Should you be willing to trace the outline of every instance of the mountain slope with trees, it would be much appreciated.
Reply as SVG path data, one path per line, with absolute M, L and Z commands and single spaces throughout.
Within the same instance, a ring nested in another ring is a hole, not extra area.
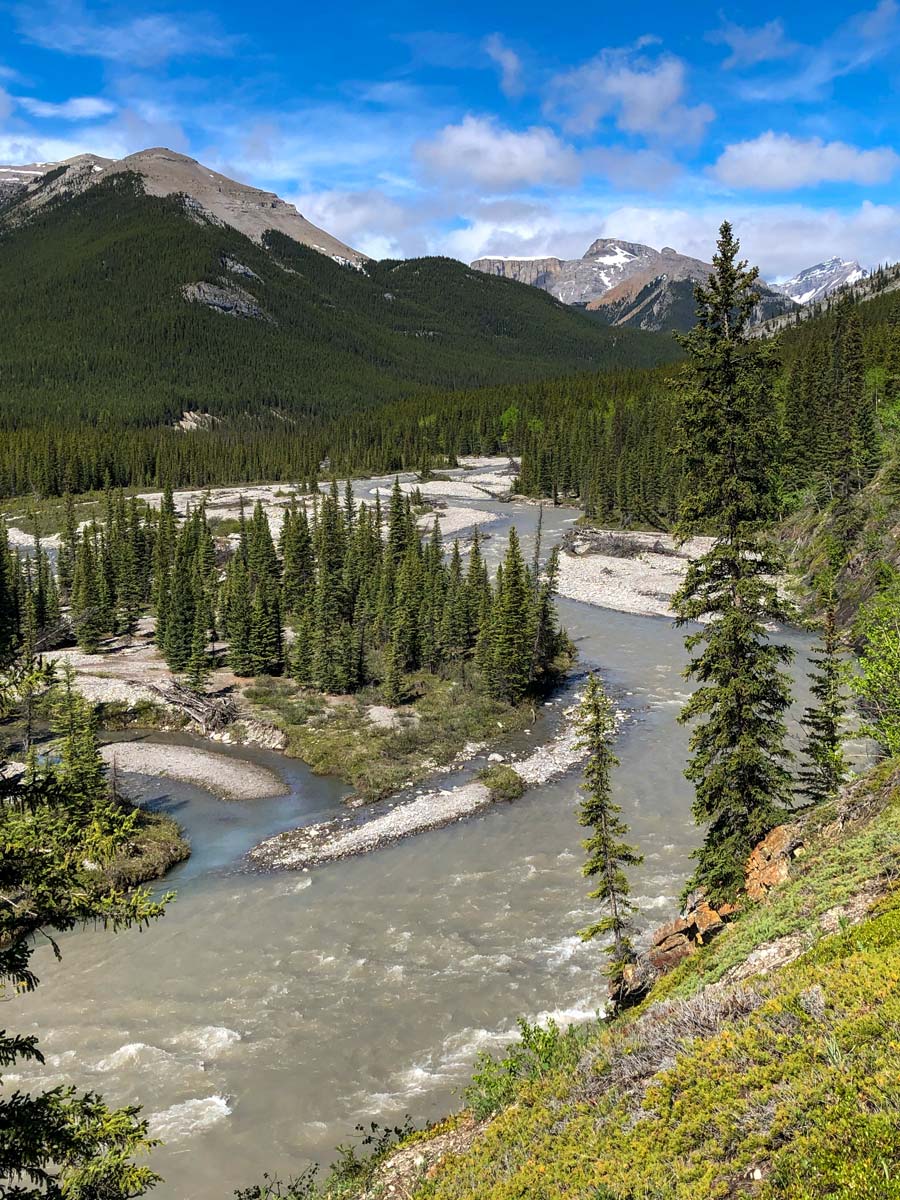
M 37 211 L 24 225 L 6 225 L 0 237 L 0 313 L 6 345 L 0 391 L 0 420 L 5 428 L 46 423 L 148 426 L 173 424 L 189 409 L 257 426 L 377 403 L 404 395 L 663 361 L 676 355 L 668 340 L 632 331 L 605 331 L 540 291 L 482 275 L 454 260 L 438 258 L 366 264 L 363 270 L 347 267 L 279 233 L 270 233 L 261 247 L 235 230 L 190 216 L 179 199 L 144 195 L 140 176 L 124 172 L 73 198 L 61 197 Z

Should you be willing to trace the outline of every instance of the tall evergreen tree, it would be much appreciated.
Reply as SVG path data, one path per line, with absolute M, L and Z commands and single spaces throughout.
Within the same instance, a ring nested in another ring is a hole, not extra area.
M 588 855 L 582 873 L 596 883 L 588 898 L 599 901 L 606 909 L 605 915 L 578 932 L 584 941 L 611 934 L 612 939 L 608 975 L 613 986 L 621 985 L 624 969 L 634 958 L 631 921 L 634 906 L 629 899 L 630 889 L 625 868 L 639 865 L 644 859 L 625 840 L 629 829 L 620 816 L 621 808 L 612 800 L 611 771 L 619 763 L 611 748 L 615 725 L 613 709 L 598 677 L 591 672 L 578 711 L 579 744 L 588 754 L 584 771 L 583 798 L 579 812 L 579 823 L 592 831 L 582 844 Z
M 694 817 L 706 829 L 692 883 L 706 888 L 713 902 L 733 897 L 743 882 L 745 861 L 752 848 L 783 816 L 790 799 L 791 778 L 787 768 L 785 715 L 790 703 L 790 681 L 783 668 L 791 660 L 791 650 L 768 637 L 767 624 L 786 620 L 788 612 L 774 582 L 782 562 L 765 533 L 775 513 L 777 473 L 773 379 L 777 365 L 771 345 L 747 335 L 758 273 L 738 260 L 739 246 L 727 221 L 721 227 L 712 276 L 696 290 L 697 326 L 681 339 L 689 358 L 680 375 L 681 420 L 680 446 L 687 483 L 676 532 L 682 540 L 700 532 L 714 535 L 712 548 L 690 564 L 674 603 L 678 623 L 707 622 L 685 639 L 691 658 L 687 673 L 700 684 L 681 714 L 681 720 L 696 722 L 690 741 L 691 757 L 686 775 L 695 786 Z
M 810 676 L 810 691 L 818 703 L 805 709 L 802 724 L 806 732 L 803 746 L 804 764 L 799 777 L 799 792 L 813 804 L 834 799 L 847 778 L 847 765 L 842 746 L 847 707 L 845 689 L 847 670 L 841 656 L 843 640 L 838 629 L 833 579 L 829 579 L 822 590 L 820 600 L 822 616 L 818 643 L 810 657 L 814 668 Z
M 489 682 L 494 694 L 517 704 L 523 697 L 528 687 L 532 656 L 533 639 L 531 598 L 527 573 L 521 553 L 516 529 L 512 526 L 502 574 L 498 579 L 496 594 L 491 617 Z

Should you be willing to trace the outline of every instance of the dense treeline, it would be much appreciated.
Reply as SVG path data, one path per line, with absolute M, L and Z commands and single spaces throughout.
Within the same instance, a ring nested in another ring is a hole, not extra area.
M 503 564 L 491 583 L 476 534 L 466 565 L 457 542 L 447 560 L 436 521 L 429 538 L 420 536 L 413 500 L 395 483 L 386 515 L 377 496 L 375 505 L 356 504 L 349 487 L 341 500 L 336 486 L 311 501 L 311 515 L 295 500 L 286 511 L 277 549 L 263 507 L 258 503 L 248 519 L 242 506 L 235 548 L 215 543 L 202 504 L 178 521 L 171 491 L 165 491 L 158 513 L 108 491 L 103 520 L 79 528 L 69 496 L 55 578 L 38 540 L 35 556 L 24 560 L 4 549 L 0 569 L 0 644 L 37 649 L 59 641 L 71 627 L 82 649 L 93 654 L 109 635 L 133 635 L 141 614 L 151 609 L 156 618 L 156 642 L 172 670 L 201 688 L 216 657 L 217 642 L 227 642 L 226 661 L 238 676 L 287 673 L 303 686 L 344 694 L 375 683 L 391 704 L 406 699 L 409 674 L 474 667 L 474 678 L 495 697 L 514 703 L 545 685 L 568 642 L 558 625 L 553 600 L 557 567 L 555 550 L 543 572 L 535 561 L 525 565 L 514 529 Z
M 639 331 L 607 331 L 542 291 L 479 273 L 447 257 L 368 263 L 363 271 L 347 267 L 282 235 L 271 233 L 265 249 L 232 229 L 190 218 L 179 199 L 144 196 L 138 176 L 120 175 L 74 198 L 50 203 L 22 225 L 0 227 L 0 321 L 5 332 L 0 415 L 5 429 L 46 424 L 143 427 L 172 424 L 188 409 L 269 427 L 288 417 L 302 429 L 314 417 L 379 404 L 396 397 L 607 368 L 651 364 L 675 357 L 671 340 Z M 184 288 L 199 283 L 226 287 L 255 316 L 233 317 L 186 298 Z

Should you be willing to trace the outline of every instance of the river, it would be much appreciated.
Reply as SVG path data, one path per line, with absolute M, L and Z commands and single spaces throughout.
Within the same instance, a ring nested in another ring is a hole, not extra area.
M 19 1076 L 19 1086 L 67 1083 L 101 1091 L 112 1103 L 140 1103 L 165 1143 L 150 1160 L 166 1179 L 154 1194 L 161 1199 L 220 1200 L 263 1174 L 296 1172 L 312 1159 L 328 1159 L 359 1121 L 398 1122 L 408 1112 L 418 1124 L 456 1107 L 478 1050 L 495 1048 L 514 1035 L 517 1015 L 566 1022 L 590 1017 L 602 1003 L 602 952 L 579 941 L 575 931 L 594 916 L 580 872 L 579 777 L 568 776 L 474 819 L 308 873 L 259 875 L 244 870 L 244 851 L 270 832 L 337 814 L 347 789 L 333 780 L 316 778 L 298 763 L 260 752 L 257 760 L 276 764 L 292 785 L 290 796 L 257 802 L 222 802 L 189 785 L 130 777 L 131 786 L 147 803 L 173 812 L 189 830 L 195 854 L 164 881 L 179 894 L 164 919 L 146 931 L 113 935 L 87 929 L 61 938 L 62 964 L 41 946 L 33 959 L 42 984 L 35 994 L 6 1004 L 5 1026 L 39 1036 L 47 1067 Z M 675 721 L 686 694 L 682 637 L 665 619 L 632 616 L 563 600 L 558 607 L 586 666 L 598 666 L 627 717 L 617 744 L 616 794 L 645 862 L 631 874 L 643 929 L 672 916 L 698 834 L 690 819 L 691 790 L 682 776 L 687 734 Z M 528 548 L 537 513 L 533 506 L 483 503 L 503 518 L 490 527 L 489 556 L 496 561 L 513 520 Z M 545 514 L 548 544 L 577 514 L 561 508 Z M 806 638 L 789 634 L 802 673 Z

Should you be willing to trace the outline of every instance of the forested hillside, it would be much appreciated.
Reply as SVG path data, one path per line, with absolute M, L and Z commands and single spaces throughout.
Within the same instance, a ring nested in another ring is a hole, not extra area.
M 45 206 L 24 227 L 8 228 L 0 241 L 0 308 L 5 344 L 0 412 L 5 426 L 114 421 L 135 426 L 173 423 L 187 408 L 258 425 L 374 403 L 415 391 L 463 387 L 661 361 L 674 356 L 670 340 L 636 333 L 601 331 L 587 319 L 534 289 L 487 277 L 453 260 L 437 258 L 367 264 L 365 272 L 347 267 L 280 234 L 270 234 L 266 250 L 231 229 L 190 218 L 181 202 L 143 195 L 136 175 L 121 175 L 75 198 Z M 213 310 L 210 305 L 231 305 L 240 315 Z

